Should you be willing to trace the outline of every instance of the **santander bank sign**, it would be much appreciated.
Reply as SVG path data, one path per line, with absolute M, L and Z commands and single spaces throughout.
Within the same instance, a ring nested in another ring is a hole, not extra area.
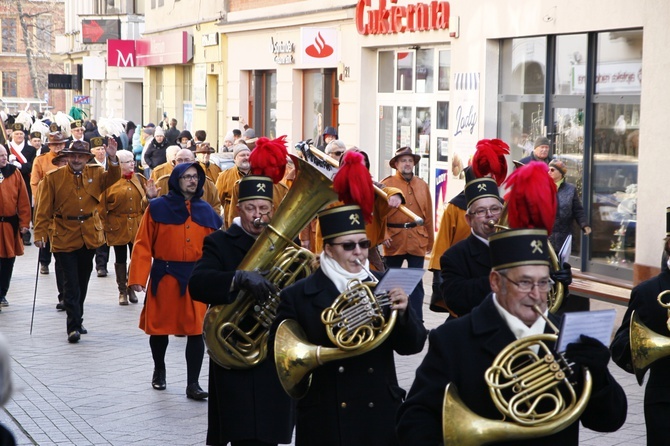
M 398 33 L 449 29 L 450 5 L 448 1 L 432 1 L 425 3 L 420 2 L 401 6 L 397 5 L 398 0 L 388 0 L 391 5 L 387 6 L 387 0 L 378 0 L 378 6 L 375 10 L 371 5 L 372 0 L 358 0 L 355 17 L 358 33 L 364 35 L 391 34 Z

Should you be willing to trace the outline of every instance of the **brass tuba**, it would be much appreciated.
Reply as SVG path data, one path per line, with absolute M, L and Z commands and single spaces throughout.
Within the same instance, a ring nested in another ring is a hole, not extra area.
M 308 391 L 311 381 L 311 371 L 328 362 L 361 355 L 374 349 L 386 340 L 392 331 L 397 318 L 397 310 L 393 310 L 387 319 L 383 307 L 391 305 L 390 297 L 385 293 L 376 297 L 372 290 L 377 284 L 354 279 L 349 282 L 345 291 L 336 298 L 332 305 L 322 312 L 321 317 L 329 338 L 336 347 L 327 347 L 314 345 L 306 341 L 306 334 L 295 320 L 289 319 L 282 321 L 276 332 L 274 347 L 275 364 L 280 382 L 291 398 L 301 399 Z
M 636 312 L 633 311 L 631 319 L 629 331 L 630 344 L 632 364 L 638 383 L 642 385 L 644 375 L 649 366 L 656 361 L 666 356 L 670 355 L 670 338 L 659 334 L 648 328 L 639 318 Z M 663 302 L 663 296 L 670 294 L 670 290 L 665 290 L 657 295 L 657 300 L 661 306 L 667 310 L 668 314 L 668 330 L 670 330 L 670 303 Z
M 312 273 L 310 266 L 314 257 L 312 253 L 295 245 L 293 240 L 321 209 L 338 198 L 332 188 L 332 181 L 304 160 L 291 155 L 296 167 L 296 179 L 274 215 L 271 223 L 266 226 L 238 267 L 239 270 L 254 271 L 269 271 L 266 277 L 280 289 Z M 204 320 L 203 335 L 207 351 L 213 361 L 224 368 L 237 369 L 248 369 L 262 362 L 267 356 L 269 330 L 275 318 L 279 302 L 278 294 L 272 293 L 263 304 L 259 304 L 251 294 L 243 290 L 238 293 L 236 301 L 230 304 L 213 306 L 208 309 Z
M 552 314 L 556 314 L 562 305 L 565 294 L 565 286 L 560 282 L 556 281 L 547 296 L 547 308 Z M 507 205 L 506 203 L 497 224 L 494 220 L 488 220 L 487 225 L 498 230 L 505 230 L 509 229 L 508 222 Z M 561 268 L 558 257 L 552 245 L 548 241 L 548 251 L 551 271 L 556 271 Z
M 474 446 L 503 441 L 543 437 L 561 431 L 579 419 L 588 404 L 592 388 L 592 379 L 589 371 L 584 368 L 584 381 L 581 395 L 577 397 L 572 380 L 574 372 L 563 356 L 554 354 L 547 346 L 547 342 L 556 342 L 557 334 L 539 334 L 514 341 L 499 353 L 491 366 L 485 371 L 485 378 L 494 404 L 502 416 L 502 420 L 486 419 L 474 413 L 463 403 L 454 384 L 450 383 L 446 387 L 443 405 L 443 432 L 444 444 L 457 444 L 461 446 Z M 535 307 L 535 311 L 543 317 L 557 333 L 556 327 Z

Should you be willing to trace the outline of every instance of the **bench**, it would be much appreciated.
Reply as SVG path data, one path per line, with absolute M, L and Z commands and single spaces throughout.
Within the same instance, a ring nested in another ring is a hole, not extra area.
M 616 304 L 628 306 L 631 291 L 633 287 L 633 283 L 606 277 L 601 277 L 573 271 L 573 280 L 569 288 L 571 295 L 600 300 Z

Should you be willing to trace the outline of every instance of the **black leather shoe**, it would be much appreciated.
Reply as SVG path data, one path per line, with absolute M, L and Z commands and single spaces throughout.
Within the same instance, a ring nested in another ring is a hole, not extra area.
M 79 331 L 80 334 L 85 335 L 83 334 L 88 334 L 88 332 L 86 328 L 82 325 L 81 324 Z
M 1 297 L 3 298 L 0 298 L 0 306 L 7 307 L 9 304 L 6 298 L 5 297 Z
M 108 274 L 108 272 L 106 268 L 100 268 L 98 269 L 97 270 L 97 277 L 106 277 Z
M 164 370 L 154 370 L 153 374 L 152 383 L 152 387 L 157 390 L 165 390 L 166 388 L 166 371 Z
M 56 309 L 60 311 L 64 311 L 65 309 L 65 308 L 62 301 L 59 301 L 58 305 L 57 303 L 56 305 Z
M 203 390 L 199 385 L 199 383 L 192 383 L 187 386 L 186 390 L 186 394 L 187 398 L 195 400 L 203 400 L 208 397 L 208 393 Z
M 71 343 L 77 343 L 80 339 L 80 332 L 75 330 L 75 331 L 70 332 L 68 335 L 68 342 Z
M 44 264 L 41 264 L 40 267 L 40 274 L 47 275 L 49 274 L 49 266 Z

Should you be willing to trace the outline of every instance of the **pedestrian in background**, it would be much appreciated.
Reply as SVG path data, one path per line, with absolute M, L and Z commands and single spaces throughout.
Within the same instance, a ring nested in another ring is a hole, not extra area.
M 9 305 L 6 297 L 10 284 L 16 257 L 24 254 L 23 244 L 21 235 L 29 231 L 31 215 L 31 208 L 26 185 L 19 169 L 14 165 L 8 163 L 8 156 L 7 149 L 0 144 L 0 272 L 0 307 L 5 307 Z
M 196 261 L 202 256 L 203 241 L 206 236 L 221 227 L 221 219 L 208 203 L 201 199 L 206 178 L 203 170 L 198 163 L 184 163 L 176 166 L 170 175 L 168 194 L 152 200 L 140 223 L 132 253 L 128 283 L 135 292 L 146 292 L 145 304 L 140 317 L 140 328 L 148 334 L 154 365 L 152 387 L 157 390 L 166 390 L 166 375 L 165 356 L 169 341 L 169 335 L 187 335 L 186 353 L 187 377 L 186 397 L 200 401 L 209 395 L 199 386 L 199 378 L 204 352 L 202 333 L 203 321 L 207 305 L 192 300 L 187 288 L 188 281 Z
M 585 235 L 591 234 L 591 228 L 588 224 L 585 212 L 575 186 L 567 182 L 565 178 L 567 174 L 567 168 L 564 162 L 554 158 L 549 164 L 548 173 L 556 185 L 557 189 L 558 207 L 556 218 L 549 240 L 556 252 L 560 251 L 566 239 L 572 232 L 572 221 L 576 221 Z M 571 248 L 567 251 L 570 252 Z
M 413 153 L 410 147 L 402 147 L 397 150 L 389 162 L 389 166 L 396 171 L 395 175 L 384 178 L 382 182 L 385 186 L 399 188 L 406 202 L 405 206 L 425 221 L 422 226 L 418 226 L 416 222 L 409 222 L 407 216 L 396 209 L 389 213 L 387 223 L 389 239 L 384 242 L 384 254 L 387 267 L 400 268 L 406 260 L 408 268 L 423 268 L 425 255 L 432 250 L 434 240 L 433 219 L 433 207 L 428 184 L 420 178 L 414 175 L 414 170 L 421 157 Z M 410 296 L 410 304 L 421 321 L 423 319 L 423 303 L 424 295 L 423 284 L 420 282 Z
M 81 335 L 88 333 L 83 324 L 84 303 L 86 298 L 96 248 L 104 243 L 104 235 L 98 209 L 99 201 L 102 193 L 119 179 L 121 174 L 117 156 L 117 145 L 115 139 L 110 139 L 106 149 L 109 165 L 107 172 L 98 165 L 87 164 L 93 156 L 87 143 L 79 141 L 73 142 L 70 147 L 60 154 L 67 156 L 68 166 L 47 174 L 39 191 L 39 198 L 35 214 L 35 243 L 38 248 L 43 248 L 50 237 L 52 251 L 64 274 L 63 287 L 64 300 L 63 305 L 67 314 L 67 333 L 69 343 L 78 343 Z

